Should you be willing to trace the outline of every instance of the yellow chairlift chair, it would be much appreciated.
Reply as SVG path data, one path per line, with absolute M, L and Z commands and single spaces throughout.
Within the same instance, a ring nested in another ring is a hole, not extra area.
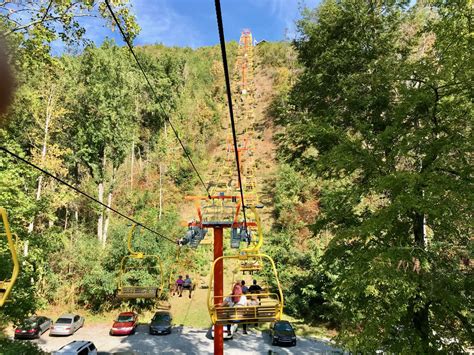
M 262 269 L 261 257 L 258 257 L 260 248 L 262 247 L 264 241 L 263 234 L 260 217 L 256 210 L 256 208 L 252 206 L 251 209 L 254 215 L 255 220 L 257 227 L 257 240 L 252 240 L 250 246 L 241 250 L 241 255 L 242 257 L 240 265 L 240 270 L 244 274 L 247 272 L 251 273 L 256 272 Z
M 223 256 L 216 259 L 213 264 L 210 275 L 210 285 L 213 285 L 214 273 L 217 262 L 228 260 L 236 260 L 241 262 L 249 258 L 268 261 L 272 268 L 273 273 L 278 289 L 277 293 L 264 292 L 257 294 L 246 294 L 248 302 L 253 296 L 259 300 L 257 304 L 242 306 L 235 306 L 223 305 L 226 297 L 239 296 L 242 295 L 229 295 L 219 296 L 217 300 L 212 294 L 213 287 L 210 287 L 208 291 L 208 310 L 213 324 L 222 325 L 237 323 L 240 324 L 248 324 L 274 322 L 281 319 L 284 303 L 283 295 L 276 268 L 273 259 L 265 254 L 250 254 L 246 255 L 235 255 Z
M 1 237 L 6 237 L 7 241 L 7 245 L 11 255 L 12 263 L 12 269 L 11 273 L 7 270 L 8 277 L 2 273 L 2 277 L 0 280 L 0 308 L 4 305 L 8 298 L 11 292 L 17 278 L 19 274 L 20 269 L 18 257 L 14 240 L 8 222 L 6 210 L 0 207 L 0 213 L 4 228 L 4 232 L 0 234 Z
M 127 246 L 130 254 L 122 258 L 118 284 L 118 288 L 117 297 L 121 299 L 149 299 L 158 298 L 161 296 L 164 286 L 164 277 L 162 261 L 158 255 L 149 255 L 133 250 L 132 245 L 133 236 L 136 225 L 133 225 L 129 233 Z M 132 285 L 127 274 L 138 270 L 152 270 L 157 274 L 153 285 Z

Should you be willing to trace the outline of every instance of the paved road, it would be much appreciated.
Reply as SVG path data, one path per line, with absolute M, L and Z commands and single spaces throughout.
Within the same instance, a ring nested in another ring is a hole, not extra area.
M 92 340 L 101 354 L 213 354 L 213 340 L 209 337 L 209 330 L 175 326 L 171 335 L 159 336 L 152 336 L 148 334 L 148 325 L 139 325 L 135 335 L 127 336 L 113 336 L 108 335 L 109 328 L 105 325 L 97 325 L 83 327 L 72 336 L 66 337 L 49 337 L 46 333 L 39 339 L 34 341 L 46 351 L 53 351 L 74 340 Z M 296 347 L 284 347 L 272 346 L 268 334 L 252 331 L 247 335 L 243 335 L 240 330 L 234 335 L 234 339 L 225 341 L 225 354 L 269 354 L 269 350 L 273 350 L 273 354 L 343 354 L 325 342 L 306 338 L 299 338 Z

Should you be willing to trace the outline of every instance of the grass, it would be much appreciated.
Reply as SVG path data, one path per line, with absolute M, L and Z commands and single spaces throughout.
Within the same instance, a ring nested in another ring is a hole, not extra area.
M 305 322 L 301 319 L 294 318 L 290 316 L 285 314 L 283 317 L 284 320 L 290 321 L 294 328 L 297 335 L 300 336 L 307 337 L 324 338 L 328 339 L 333 337 L 337 335 L 337 331 L 334 329 L 332 329 L 323 323 L 319 324 L 309 324 Z
M 175 324 L 193 327 L 204 328 L 210 327 L 210 319 L 207 307 L 207 289 L 202 289 L 196 288 L 196 289 L 191 299 L 188 298 L 188 291 L 183 292 L 183 297 L 173 296 L 170 300 L 171 310 Z

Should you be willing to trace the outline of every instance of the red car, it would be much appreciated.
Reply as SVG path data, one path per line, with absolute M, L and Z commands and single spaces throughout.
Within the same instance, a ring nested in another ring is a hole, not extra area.
M 133 312 L 124 312 L 119 314 L 118 318 L 114 321 L 113 325 L 110 331 L 110 335 L 127 335 L 134 334 L 138 323 L 138 315 Z

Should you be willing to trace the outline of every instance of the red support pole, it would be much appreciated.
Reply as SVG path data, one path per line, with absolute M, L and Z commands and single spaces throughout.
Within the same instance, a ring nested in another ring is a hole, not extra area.
M 217 304 L 223 302 L 223 261 L 221 260 L 216 263 L 214 273 L 214 303 Z M 223 227 L 214 227 L 214 260 L 215 260 L 223 255 Z M 223 325 L 215 325 L 214 334 L 214 355 L 223 355 L 224 346 L 223 337 Z

